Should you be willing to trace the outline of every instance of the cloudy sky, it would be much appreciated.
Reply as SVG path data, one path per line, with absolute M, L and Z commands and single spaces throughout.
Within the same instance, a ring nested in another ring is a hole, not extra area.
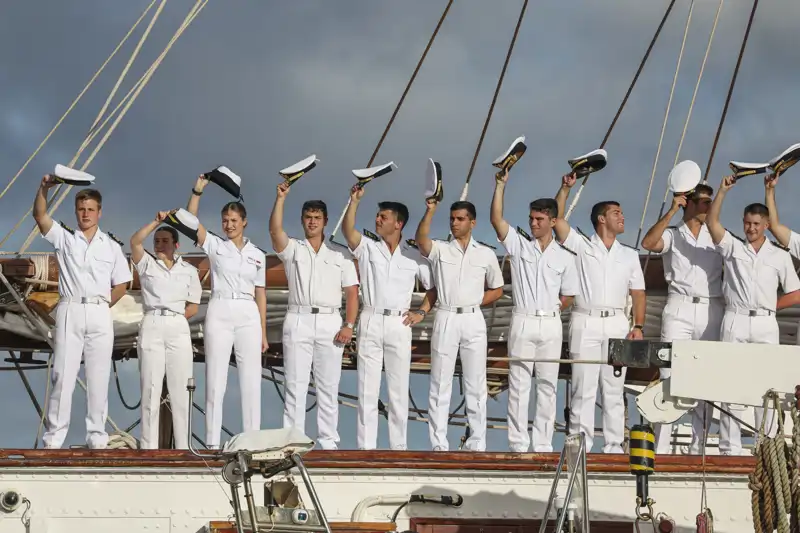
M 344 205 L 353 179 L 350 169 L 364 167 L 447 1 L 443 0 L 246 2 L 230 0 L 210 2 L 176 45 L 88 169 L 105 195 L 103 228 L 127 237 L 160 210 L 184 205 L 196 175 L 224 163 L 244 178 L 244 196 L 250 212 L 248 235 L 263 248 L 268 248 L 267 222 L 280 169 L 314 152 L 322 162 L 293 188 L 287 208 L 289 233 L 299 235 L 299 205 L 314 197 L 327 201 L 334 223 Z M 507 202 L 507 219 L 525 225 L 527 203 L 534 197 L 554 195 L 568 159 L 598 147 L 668 2 L 629 0 L 545 0 L 530 3 L 468 194 L 479 210 L 478 239 L 494 241 L 487 215 L 493 181 L 490 163 L 517 135 L 526 135 L 529 151 L 514 170 Z M 442 162 L 447 202 L 458 199 L 521 6 L 522 0 L 457 0 L 454 5 L 376 161 L 396 161 L 399 170 L 371 184 L 357 223 L 372 228 L 372 203 L 387 198 L 409 204 L 414 224 L 423 213 L 423 176 L 428 156 Z M 144 9 L 149 0 L 15 1 L 4 2 L 0 29 L 0 187 L 14 175 Z M 730 160 L 766 160 L 798 140 L 796 129 L 800 111 L 791 105 L 799 78 L 791 67 L 800 57 L 797 47 L 790 45 L 800 4 L 784 0 L 761 2 L 711 172 L 710 183 L 716 187 Z M 629 220 L 623 243 L 635 242 L 690 2 L 679 0 L 608 145 L 609 166 L 590 180 L 572 221 L 587 230 L 590 204 L 603 199 L 619 199 Z M 0 226 L 4 235 L 28 209 L 40 177 L 75 154 L 144 29 L 143 23 L 1 202 Z M 752 3 L 739 0 L 725 3 L 680 159 L 692 159 L 705 168 Z M 696 3 L 644 229 L 656 219 L 718 4 L 711 1 Z M 158 55 L 193 4 L 190 0 L 170 0 L 116 97 L 118 101 Z M 758 177 L 741 182 L 727 200 L 723 222 L 739 233 L 742 206 L 763 198 L 763 187 Z M 3 446 L 31 446 L 35 432 L 34 409 L 23 402 L 11 421 L 20 431 L 3 437 Z M 211 189 L 203 198 L 200 218 L 212 229 L 218 228 L 218 207 L 229 199 L 222 190 Z M 790 172 L 781 185 L 784 222 L 800 227 L 800 214 L 790 212 L 788 199 L 800 189 Z M 15 373 L 3 373 L 1 398 L 21 398 L 24 392 Z M 236 430 L 239 423 L 235 378 L 232 373 L 225 422 Z M 343 447 L 354 446 L 354 412 L 342 409 Z M 82 443 L 83 397 L 79 394 L 69 443 Z M 123 387 L 138 399 L 135 362 L 123 369 Z M 412 446 L 426 448 L 427 427 L 411 423 Z M 33 222 L 28 220 L 3 248 L 17 251 Z M 136 419 L 112 398 L 111 413 L 119 423 Z M 278 404 L 264 412 L 264 427 L 277 427 L 280 417 Z M 505 449 L 505 432 L 490 432 L 490 448 Z M 505 397 L 490 405 L 490 416 L 504 416 Z M 446 218 L 439 214 L 436 232 L 447 235 Z M 353 376 L 344 377 L 342 390 L 355 391 Z M 277 401 L 273 389 L 264 387 L 266 405 Z M 68 201 L 57 216 L 72 222 Z M 35 390 L 44 390 L 44 376 L 33 375 Z M 426 382 L 413 384 L 423 399 Z M 31 249 L 46 250 L 39 238 Z

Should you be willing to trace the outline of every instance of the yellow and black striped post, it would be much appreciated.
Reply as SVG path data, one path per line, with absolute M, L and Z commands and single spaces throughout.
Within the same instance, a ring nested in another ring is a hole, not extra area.
M 648 501 L 648 476 L 655 471 L 655 438 L 653 430 L 649 424 L 636 425 L 631 428 L 629 442 L 629 461 L 631 473 L 636 476 L 637 484 L 637 498 L 642 506 L 646 505 Z

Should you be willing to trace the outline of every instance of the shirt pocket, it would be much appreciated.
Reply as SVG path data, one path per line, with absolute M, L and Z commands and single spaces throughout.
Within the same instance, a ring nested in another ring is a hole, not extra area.
M 394 290 L 403 291 L 407 290 L 408 287 L 414 288 L 418 269 L 417 263 L 409 259 L 407 259 L 397 263 L 390 273 L 390 279 Z
M 467 268 L 465 268 L 465 272 L 469 277 L 469 279 L 482 283 L 486 276 L 488 268 L 488 263 L 487 258 L 482 255 L 476 255 L 469 256 L 467 263 Z

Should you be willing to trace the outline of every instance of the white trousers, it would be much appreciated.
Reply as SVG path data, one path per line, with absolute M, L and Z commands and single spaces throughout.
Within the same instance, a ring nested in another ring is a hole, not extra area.
M 208 305 L 204 328 L 204 344 L 206 360 L 206 437 L 208 446 L 219 447 L 223 413 L 223 401 L 227 385 L 228 368 L 232 350 L 235 355 L 238 372 L 241 401 L 243 431 L 259 430 L 261 423 L 261 347 L 262 331 L 259 311 L 254 300 L 211 298 Z
M 43 439 L 45 448 L 61 448 L 66 438 L 70 422 L 72 399 L 82 357 L 84 361 L 87 391 L 86 444 L 92 449 L 105 449 L 109 438 L 105 428 L 108 410 L 108 392 L 114 336 L 112 314 L 107 304 L 83 304 L 64 301 L 58 304 L 56 311 L 55 337 L 50 396 L 49 394 Z
M 141 449 L 158 449 L 160 402 L 164 377 L 166 373 L 175 444 L 175 449 L 188 449 L 188 425 L 189 397 L 187 389 L 187 380 L 193 376 L 193 356 L 189 324 L 183 315 L 162 316 L 145 314 L 140 325 L 137 348 L 140 368 L 142 428 Z
M 485 451 L 486 443 L 486 415 L 487 391 L 486 378 L 487 336 L 485 320 L 481 310 L 470 313 L 459 314 L 438 308 L 435 315 L 434 324 L 431 340 L 431 360 L 429 402 L 429 434 L 433 450 L 445 451 L 449 449 L 447 435 L 449 412 L 456 359 L 460 356 L 465 392 L 465 402 L 470 435 L 465 444 L 465 448 L 472 451 Z
M 572 390 L 569 429 L 570 435 L 585 434 L 587 451 L 591 451 L 594 439 L 595 405 L 599 381 L 602 406 L 602 428 L 605 443 L 603 449 L 603 453 L 623 453 L 622 446 L 626 423 L 623 397 L 626 368 L 622 367 L 620 377 L 614 377 L 612 365 L 578 364 L 572 366 Z M 603 318 L 572 311 L 569 329 L 569 345 L 572 358 L 578 360 L 607 360 L 607 342 L 609 338 L 625 338 L 629 331 L 629 323 L 627 318 L 620 310 L 613 316 Z
M 509 364 L 508 429 L 509 448 L 514 452 L 523 453 L 528 451 L 532 438 L 534 452 L 551 452 L 556 410 L 556 395 L 559 364 L 512 360 Z M 537 317 L 515 313 L 512 317 L 508 343 L 509 356 L 513 358 L 560 359 L 562 346 L 562 325 L 560 314 L 555 317 Z M 536 377 L 536 412 L 530 439 L 527 429 L 532 376 L 535 369 Z
M 338 427 L 338 395 L 341 372 L 343 346 L 334 344 L 334 340 L 342 325 L 342 319 L 340 313 L 326 314 L 311 314 L 288 312 L 285 317 L 283 328 L 283 344 L 285 379 L 284 427 L 295 427 L 305 432 L 306 401 L 312 368 L 317 397 L 317 420 L 318 434 L 317 441 L 322 449 L 330 450 L 337 449 L 339 440 Z
M 690 340 L 719 341 L 720 331 L 724 310 L 724 302 L 719 298 L 706 303 L 694 303 L 670 295 L 662 314 L 662 321 L 661 340 L 667 342 L 679 340 Z M 692 432 L 689 453 L 695 455 L 702 453 L 703 437 L 705 433 L 706 424 L 710 427 L 713 410 L 701 401 L 692 412 Z M 654 431 L 656 439 L 656 454 L 670 454 L 672 449 L 671 445 L 673 424 L 654 424 Z M 670 378 L 671 368 L 660 369 L 660 379 Z
M 388 399 L 388 427 L 390 448 L 394 450 L 407 450 L 408 403 L 412 332 L 410 327 L 403 324 L 404 316 L 385 316 L 376 314 L 369 310 L 362 310 L 360 317 L 357 341 L 358 347 L 358 399 L 357 444 L 359 449 L 375 449 L 377 445 L 378 423 L 378 402 L 380 390 L 382 368 L 385 364 Z
M 779 344 L 779 327 L 775 316 L 756 316 L 752 317 L 726 310 L 722 321 L 721 340 L 726 342 L 762 344 Z M 732 455 L 750 455 L 743 452 L 741 437 L 741 424 L 725 413 L 720 413 L 720 434 L 719 449 L 721 454 Z M 765 432 L 768 436 L 774 437 L 777 431 L 777 420 L 773 409 L 767 409 Z M 748 407 L 744 409 L 754 409 L 755 429 L 759 430 L 765 415 L 763 407 Z M 731 404 L 722 403 L 721 408 L 731 411 L 733 415 L 738 416 L 744 411 L 740 408 L 732 408 Z

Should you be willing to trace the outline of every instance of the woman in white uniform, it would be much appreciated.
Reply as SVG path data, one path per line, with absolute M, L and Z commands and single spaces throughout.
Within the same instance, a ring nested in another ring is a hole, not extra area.
M 261 370 L 261 356 L 268 348 L 266 333 L 266 258 L 264 253 L 243 236 L 247 221 L 246 209 L 241 202 L 229 202 L 221 210 L 224 238 L 207 231 L 202 224 L 198 225 L 198 244 L 207 254 L 210 264 L 212 292 L 207 311 L 204 327 L 204 341 L 206 364 L 206 444 L 210 447 L 219 447 L 223 410 L 223 399 L 227 383 L 227 369 L 233 349 L 238 370 L 242 409 L 243 431 L 260 430 Z M 186 209 L 197 217 L 200 197 L 209 181 L 205 176 L 199 176 Z
M 196 314 L 201 301 L 202 289 L 197 269 L 174 254 L 179 246 L 179 235 L 176 229 L 166 226 L 158 227 L 170 213 L 160 211 L 154 220 L 136 232 L 130 239 L 132 259 L 139 275 L 143 302 L 144 314 L 140 327 L 137 346 L 139 358 L 142 393 L 141 407 L 142 415 L 141 449 L 156 449 L 158 445 L 159 416 L 162 384 L 166 372 L 173 422 L 175 449 L 188 449 L 188 401 L 187 380 L 193 376 L 193 353 L 188 319 Z M 154 255 L 147 252 L 143 245 L 145 239 L 154 232 Z

